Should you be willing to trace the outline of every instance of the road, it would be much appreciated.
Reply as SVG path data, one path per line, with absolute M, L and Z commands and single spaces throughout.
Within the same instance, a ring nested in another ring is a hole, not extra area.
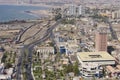
M 111 32 L 111 35 L 113 39 L 118 40 L 118 38 L 116 32 L 113 30 L 112 25 L 112 24 L 108 21 L 109 28 Z
M 19 56 L 18 61 L 17 63 L 19 63 L 15 66 L 17 66 L 17 69 L 16 72 L 17 70 L 16 74 L 16 78 L 17 80 L 21 80 L 22 67 L 22 62 L 24 54 L 24 46 L 20 46 L 18 53 L 18 58 Z
M 23 47 L 20 46 L 18 50 L 18 59 L 16 67 L 17 67 L 16 70 L 17 71 L 16 74 L 16 79 L 18 80 L 22 80 L 21 76 L 22 72 L 22 65 L 24 54 L 24 52 L 27 47 L 27 46 L 24 45 Z M 24 33 L 29 29 L 39 23 L 35 23 L 34 24 L 28 27 L 19 34 L 16 40 L 16 42 L 20 43 L 21 38 Z M 42 22 L 38 22 L 40 23 Z M 22 43 L 24 43 L 23 41 Z
M 28 60 L 26 64 L 25 65 L 26 72 L 27 78 L 27 80 L 33 80 L 33 77 L 31 73 L 31 69 L 32 59 L 32 55 L 33 51 L 32 51 L 35 45 L 37 45 L 43 42 L 49 38 L 50 38 L 51 34 L 52 34 L 52 30 L 59 24 L 62 19 L 58 21 L 53 25 L 48 28 L 42 38 L 36 41 L 34 41 L 34 42 L 27 45 L 24 45 L 24 47 L 20 49 L 22 51 L 20 56 L 19 57 L 17 67 L 17 72 L 16 77 L 17 75 L 16 79 L 19 80 L 21 80 L 21 75 L 20 77 L 22 68 L 20 67 L 22 67 L 22 63 L 24 55 L 24 52 L 26 48 L 28 50 L 28 54 L 27 59 Z
M 55 23 L 55 24 L 48 28 L 46 32 L 42 38 L 37 41 L 33 42 L 33 43 L 28 45 L 28 49 L 29 53 L 27 61 L 28 59 L 29 61 L 28 67 L 26 67 L 27 77 L 28 80 L 33 80 L 33 77 L 31 73 L 31 69 L 32 59 L 32 51 L 35 45 L 37 45 L 43 42 L 49 38 L 50 38 L 51 34 L 52 34 L 52 30 L 56 27 L 57 27 L 57 26 L 60 22 L 62 20 L 60 20 Z
M 34 34 L 24 40 L 24 41 L 22 41 L 22 43 L 28 42 L 27 41 L 31 40 L 31 39 L 35 39 L 35 36 L 40 35 L 39 33 L 41 33 L 41 31 L 44 31 L 45 27 L 48 26 L 49 23 L 49 20 L 46 25 L 42 26 L 43 28 L 40 28 L 38 31 L 34 32 Z M 38 23 L 39 25 L 40 23 Z M 36 24 L 37 25 L 37 24 Z M 44 29 L 43 29 L 44 28 Z M 30 43 L 30 42 L 29 43 Z
M 33 26 L 37 24 L 35 22 L 34 24 L 26 28 L 25 30 L 21 31 L 16 40 L 16 42 L 18 42 L 19 43 L 21 39 L 21 36 L 29 29 Z
M 42 21 L 38 22 L 36 22 L 22 31 L 21 31 L 19 35 L 17 36 L 16 41 L 18 44 L 21 40 L 21 38 L 26 31 L 37 24 L 42 23 Z

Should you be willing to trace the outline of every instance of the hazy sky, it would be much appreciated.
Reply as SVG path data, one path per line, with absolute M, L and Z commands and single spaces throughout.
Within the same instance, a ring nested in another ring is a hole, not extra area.
M 120 0 L 32 0 L 36 2 L 37 1 L 46 1 L 44 2 L 51 1 L 68 1 L 81 2 L 79 1 L 88 2 L 99 2 L 97 3 L 101 2 L 103 3 L 104 2 L 113 3 L 111 2 L 116 2 L 116 3 L 120 2 Z M 0 0 L 0 2 L 7 3 L 14 3 L 18 0 Z M 22 0 L 25 1 L 30 1 L 28 0 Z

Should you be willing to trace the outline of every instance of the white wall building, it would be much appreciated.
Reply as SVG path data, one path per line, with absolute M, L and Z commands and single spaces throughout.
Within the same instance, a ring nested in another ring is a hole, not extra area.
M 37 47 L 37 55 L 39 55 L 39 56 L 44 58 L 47 59 L 48 58 L 50 54 L 54 54 L 55 50 L 54 52 L 54 47 Z
M 84 6 L 80 5 L 78 7 L 78 17 L 80 15 L 84 15 L 85 14 L 85 10 Z
M 81 65 L 82 69 L 82 74 L 84 77 L 88 77 L 92 76 L 96 74 L 100 74 L 101 73 L 101 69 L 99 68 L 100 66 L 113 65 L 115 64 L 115 60 L 111 55 L 106 52 L 78 52 L 77 55 L 78 60 Z
M 4 70 L 4 63 L 1 63 L 0 66 L 0 74 L 2 74 Z
M 78 52 L 79 48 L 78 44 L 75 42 L 68 42 L 66 43 L 66 47 L 67 51 L 66 49 L 66 54 L 73 53 L 74 53 Z
M 112 19 L 120 19 L 120 10 L 116 10 L 118 11 L 113 11 L 112 14 Z
M 102 68 L 99 68 L 101 67 L 97 64 L 91 63 L 84 63 L 86 64 L 82 64 L 82 76 L 85 77 L 91 77 L 97 75 L 98 76 L 102 74 Z
M 42 53 L 49 53 L 54 54 L 54 48 L 52 47 L 39 47 L 37 50 L 37 52 Z
M 85 10 L 84 6 L 80 5 L 79 6 L 77 5 L 72 5 L 74 4 L 70 5 L 66 8 L 68 9 L 64 9 L 66 10 L 62 13 L 65 15 L 68 16 L 77 16 L 84 15 L 85 14 Z
M 76 5 L 71 5 L 70 7 L 69 5 L 68 14 L 72 16 L 76 15 Z
M 77 57 L 79 61 L 79 62 L 83 64 L 84 63 L 93 62 L 91 63 L 102 65 L 114 65 L 115 64 L 115 60 L 109 53 L 105 52 L 79 52 L 77 53 Z

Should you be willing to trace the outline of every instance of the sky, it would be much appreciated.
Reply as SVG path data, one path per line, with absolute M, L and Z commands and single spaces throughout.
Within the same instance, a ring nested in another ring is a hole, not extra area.
M 82 1 L 87 2 L 96 2 L 98 3 L 101 2 L 99 3 L 103 2 L 101 3 L 105 2 L 112 3 L 113 2 L 117 2 L 118 3 L 119 2 L 120 4 L 120 0 L 73 0 L 74 2 L 78 2 Z M 16 3 L 17 0 L 0 0 L 0 3 Z M 38 1 L 46 1 L 44 2 L 53 1 L 73 1 L 71 0 L 32 0 L 36 2 L 36 1 L 40 2 Z M 27 1 L 29 0 L 25 0 L 23 1 Z

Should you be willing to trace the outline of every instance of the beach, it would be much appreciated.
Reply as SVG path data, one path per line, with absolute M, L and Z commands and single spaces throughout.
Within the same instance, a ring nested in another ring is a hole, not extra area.
M 40 17 L 45 17 L 52 16 L 52 13 L 48 10 L 34 10 L 30 11 L 24 11 L 27 13 L 31 15 L 37 16 Z
M 32 20 L 39 19 L 46 17 L 52 17 L 52 13 L 49 11 L 53 8 L 56 8 L 60 6 L 48 5 L 44 4 L 40 3 L 42 4 L 0 4 L 1 15 L 0 16 L 0 22 L 5 22 L 17 20 L 30 20 L 34 19 Z
M 40 16 L 45 17 L 52 16 L 52 12 L 51 14 L 50 9 L 60 7 L 60 6 L 49 5 L 43 4 L 35 4 L 37 5 L 33 4 L 29 4 L 25 6 L 40 6 L 50 8 L 46 10 L 35 10 L 27 11 L 23 11 L 31 15 L 37 16 L 38 17 L 42 17 Z

